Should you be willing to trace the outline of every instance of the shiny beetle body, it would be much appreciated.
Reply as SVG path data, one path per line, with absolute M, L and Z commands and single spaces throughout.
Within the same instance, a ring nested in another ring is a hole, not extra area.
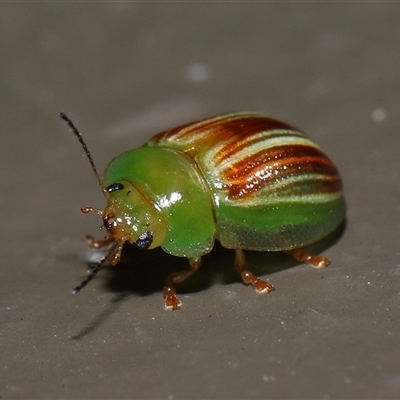
M 329 260 L 321 256 L 312 257 L 299 248 L 318 241 L 339 226 L 345 217 L 345 205 L 340 177 L 334 165 L 321 149 L 305 135 L 284 122 L 255 113 L 237 113 L 219 116 L 180 126 L 154 136 L 142 147 L 125 152 L 111 161 L 99 182 L 107 199 L 105 211 L 86 207 L 82 212 L 97 211 L 102 217 L 109 236 L 104 241 L 88 237 L 91 247 L 113 246 L 106 258 L 114 265 L 118 262 L 124 242 L 136 243 L 139 248 L 155 248 L 160 246 L 170 255 L 189 258 L 190 269 L 168 276 L 164 290 L 167 308 L 175 309 L 180 307 L 173 285 L 187 279 L 200 265 L 200 257 L 212 250 L 216 238 L 224 247 L 236 250 L 236 265 L 245 283 L 250 284 L 259 291 L 269 291 L 274 289 L 269 282 L 260 280 L 248 271 L 242 250 L 287 251 L 297 259 L 318 267 L 329 265 Z M 80 290 L 98 271 L 89 274 L 88 278 L 76 289 Z

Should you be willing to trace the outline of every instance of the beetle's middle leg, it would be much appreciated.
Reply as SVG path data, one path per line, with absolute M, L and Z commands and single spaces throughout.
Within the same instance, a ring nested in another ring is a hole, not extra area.
M 194 273 L 201 265 L 201 257 L 197 258 L 188 258 L 190 266 L 190 269 L 181 271 L 168 275 L 166 279 L 164 289 L 163 291 L 165 299 L 165 308 L 175 310 L 180 308 L 181 302 L 177 297 L 174 285 L 182 282 Z
M 247 269 L 247 263 L 242 249 L 238 248 L 235 251 L 235 266 L 241 275 L 242 279 L 245 284 L 251 284 L 253 288 L 259 292 L 269 292 L 274 290 L 274 286 L 267 281 L 262 280 L 257 277 Z
M 321 268 L 328 267 L 331 263 L 330 259 L 323 256 L 314 256 L 309 254 L 305 251 L 301 249 L 292 249 L 294 250 L 289 250 L 285 252 L 290 255 L 295 259 L 300 262 L 304 262 L 313 267 L 314 268 Z

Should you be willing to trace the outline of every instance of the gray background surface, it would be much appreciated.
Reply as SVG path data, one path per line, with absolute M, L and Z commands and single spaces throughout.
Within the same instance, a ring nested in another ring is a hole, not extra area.
M 1 281 L 0 304 L 0 397 L 10 399 L 37 398 L 146 398 L 176 399 L 185 398 L 320 398 L 400 398 L 399 244 L 400 240 L 399 112 L 400 96 L 400 4 L 392 2 L 314 3 L 227 3 L 107 3 L 0 3 L 0 131 Z M 301 128 L 322 146 L 338 166 L 343 177 L 348 207 L 347 225 L 341 237 L 324 244 L 324 253 L 334 261 L 327 270 L 314 270 L 283 255 L 249 252 L 247 257 L 254 271 L 274 282 L 277 291 L 263 296 L 242 285 L 233 267 L 233 252 L 218 247 L 203 259 L 204 268 L 178 289 L 184 304 L 178 313 L 164 310 L 161 288 L 166 273 L 186 266 L 186 260 L 172 257 L 157 250 L 140 253 L 128 248 L 119 267 L 106 269 L 82 293 L 74 297 L 69 291 L 85 276 L 87 252 L 82 238 L 85 233 L 98 234 L 99 217 L 81 215 L 78 208 L 85 205 L 104 207 L 104 201 L 80 146 L 57 115 L 60 110 L 69 114 L 80 128 L 101 171 L 115 155 L 144 143 L 151 135 L 175 125 L 219 113 L 244 110 L 268 113 Z

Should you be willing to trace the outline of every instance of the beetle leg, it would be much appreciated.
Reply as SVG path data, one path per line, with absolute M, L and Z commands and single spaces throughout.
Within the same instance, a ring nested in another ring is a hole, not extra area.
M 181 271 L 168 275 L 166 279 L 164 289 L 163 291 L 165 299 L 165 307 L 168 309 L 176 310 L 180 308 L 181 302 L 177 297 L 174 285 L 182 282 L 185 280 L 195 272 L 197 271 L 201 264 L 201 258 L 189 258 L 190 269 Z
M 88 235 L 86 235 L 85 238 L 87 242 L 88 247 L 95 248 L 103 248 L 109 246 L 113 241 L 114 243 L 114 239 L 111 235 L 107 237 L 104 239 L 97 239 L 92 236 Z
M 250 272 L 247 268 L 247 263 L 242 249 L 238 248 L 235 251 L 235 266 L 241 276 L 244 283 L 247 284 L 251 284 L 254 289 L 259 292 L 269 292 L 274 290 L 274 286 L 270 283 L 266 281 L 260 279 Z
M 300 262 L 304 262 L 313 267 L 314 268 L 321 268 L 328 267 L 331 263 L 330 259 L 323 256 L 314 256 L 309 254 L 303 250 L 301 249 L 292 249 L 294 250 L 289 250 L 285 252 L 290 255 L 298 261 Z
M 119 241 L 117 241 L 116 247 L 113 249 L 107 257 L 109 260 L 112 266 L 116 266 L 119 261 L 120 260 L 123 247 L 125 241 L 121 240 Z

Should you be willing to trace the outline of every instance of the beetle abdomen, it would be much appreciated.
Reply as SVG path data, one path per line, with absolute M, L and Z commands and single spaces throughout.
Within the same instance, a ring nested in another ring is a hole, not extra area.
M 283 122 L 254 113 L 239 113 L 225 115 L 181 126 L 155 136 L 151 141 L 153 145 L 177 149 L 185 152 L 195 160 L 209 185 L 215 206 L 218 233 L 218 237 L 224 247 L 263 250 L 285 250 L 302 246 L 316 241 L 334 230 L 344 218 L 345 208 L 340 177 L 335 166 L 320 148 L 305 135 Z

